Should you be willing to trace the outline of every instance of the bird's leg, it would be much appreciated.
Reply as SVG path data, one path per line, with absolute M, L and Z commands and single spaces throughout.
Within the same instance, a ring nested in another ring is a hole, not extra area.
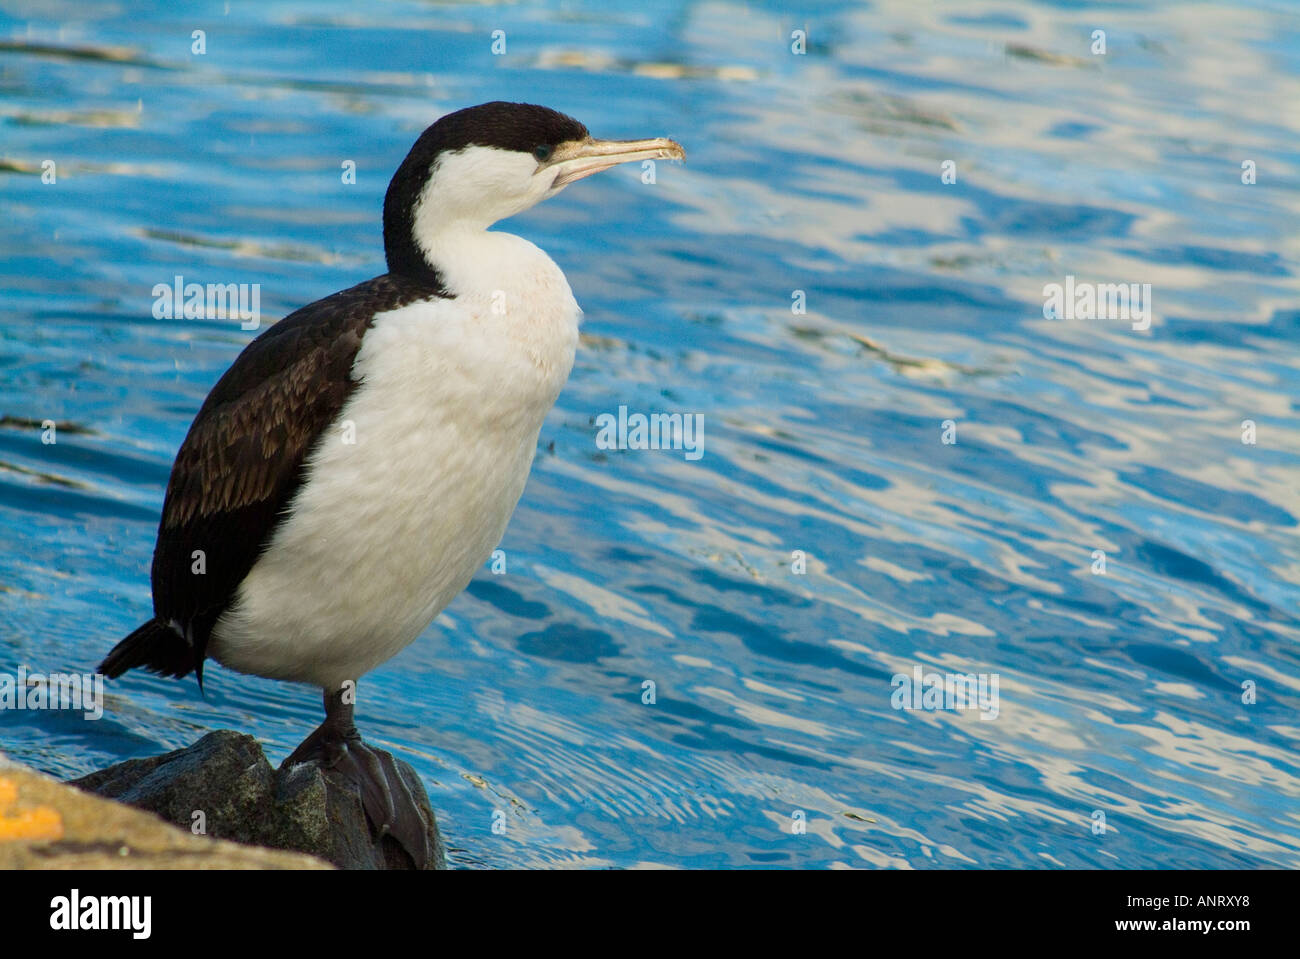
M 315 761 L 328 768 L 335 768 L 346 753 L 350 742 L 361 740 L 353 719 L 353 704 L 344 701 L 343 690 L 334 693 L 324 692 L 325 720 L 296 748 L 286 761 L 286 766 Z
M 325 720 L 286 760 L 285 766 L 315 761 L 325 768 L 338 772 L 356 784 L 367 819 L 376 831 L 376 843 L 390 833 L 410 855 L 417 869 L 423 869 L 428 859 L 427 827 L 416 800 L 388 753 L 373 749 L 364 743 L 354 723 L 352 702 L 345 700 L 344 690 L 328 691 L 324 693 Z

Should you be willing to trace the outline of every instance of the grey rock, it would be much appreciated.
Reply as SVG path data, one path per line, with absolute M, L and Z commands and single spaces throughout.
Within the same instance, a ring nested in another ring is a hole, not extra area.
M 313 856 L 228 842 L 174 827 L 154 815 L 108 799 L 101 798 L 0 757 L 0 870 L 157 870 L 328 869 L 332 866 Z
M 78 788 L 149 811 L 188 831 L 200 820 L 207 835 L 242 843 L 311 854 L 346 869 L 413 869 L 413 859 L 391 835 L 375 842 L 356 789 L 336 772 L 311 762 L 274 771 L 254 737 L 222 730 L 208 734 L 190 747 L 147 759 L 128 760 L 71 782 Z M 435 818 L 419 776 L 404 760 L 392 759 L 415 799 L 426 828 L 426 869 L 445 869 L 445 855 Z

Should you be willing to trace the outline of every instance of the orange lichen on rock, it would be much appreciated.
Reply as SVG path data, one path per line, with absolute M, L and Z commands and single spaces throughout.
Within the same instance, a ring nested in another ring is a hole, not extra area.
M 29 810 L 11 811 L 18 798 L 17 786 L 10 779 L 0 778 L 0 841 L 36 841 L 61 839 L 63 835 L 63 821 L 58 811 L 47 806 L 39 806 Z

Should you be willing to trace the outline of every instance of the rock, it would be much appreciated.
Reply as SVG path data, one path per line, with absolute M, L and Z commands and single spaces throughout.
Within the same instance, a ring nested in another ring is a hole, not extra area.
M 0 870 L 29 869 L 296 869 L 329 869 L 327 862 L 302 854 L 252 847 L 200 836 L 167 824 L 154 816 L 88 793 L 0 757 Z
M 209 734 L 188 748 L 146 759 L 125 761 L 72 782 L 81 789 L 143 809 L 189 831 L 199 822 L 210 836 L 264 847 L 308 853 L 346 869 L 414 869 L 412 858 L 391 835 L 375 843 L 357 791 L 338 774 L 311 763 L 273 770 L 254 737 L 223 729 Z M 415 799 L 426 828 L 426 869 L 445 869 L 445 857 L 436 822 L 422 784 L 409 763 L 392 759 Z

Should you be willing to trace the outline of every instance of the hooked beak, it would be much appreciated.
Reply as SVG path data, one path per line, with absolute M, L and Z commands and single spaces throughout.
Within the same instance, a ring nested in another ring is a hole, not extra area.
M 557 191 L 570 183 L 622 163 L 656 159 L 685 159 L 684 149 L 673 140 L 665 138 L 620 141 L 588 139 L 571 141 L 559 145 L 549 160 L 541 165 L 539 170 L 554 169 L 558 172 L 551 186 L 552 191 Z

